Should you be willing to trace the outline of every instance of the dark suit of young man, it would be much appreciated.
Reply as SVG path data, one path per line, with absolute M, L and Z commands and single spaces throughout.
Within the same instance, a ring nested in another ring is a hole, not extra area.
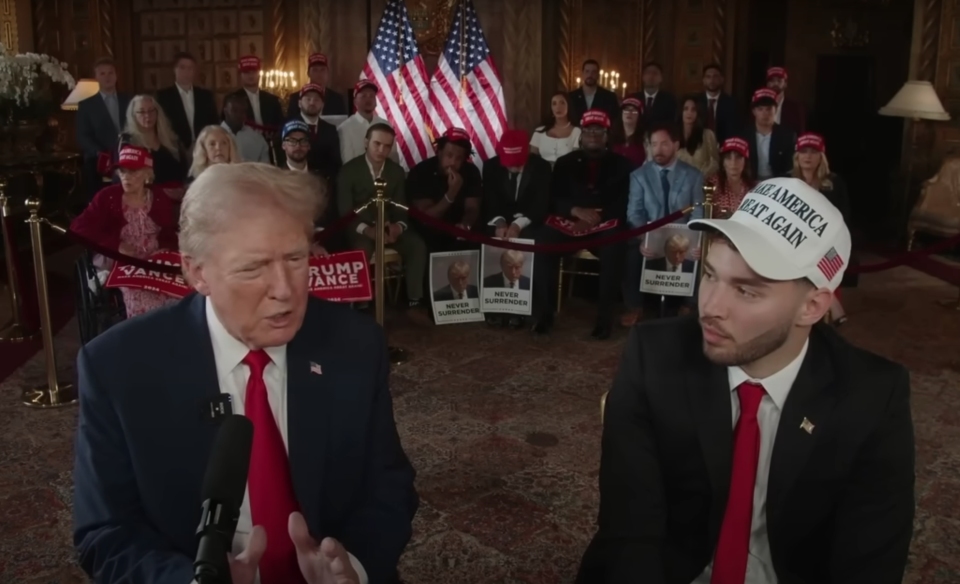
M 716 103 L 712 103 L 706 92 L 700 92 L 696 98 L 697 104 L 706 127 L 713 130 L 716 136 L 718 144 L 722 144 L 727 138 L 736 137 L 740 129 L 736 100 L 728 94 L 720 92 L 715 99 Z M 711 119 L 710 106 L 713 106 L 713 117 L 711 126 Z
M 119 143 L 119 137 L 123 129 L 127 109 L 131 99 L 128 95 L 114 93 L 112 99 L 116 99 L 119 125 L 115 124 L 108 110 L 104 95 L 97 94 L 83 100 L 78 105 L 76 123 L 77 141 L 83 157 L 83 182 L 89 199 L 107 184 L 98 167 L 98 162 L 103 154 L 105 160 L 112 160 L 116 155 Z
M 195 140 L 207 125 L 220 125 L 220 115 L 217 109 L 213 93 L 209 90 L 201 87 L 193 86 L 191 90 L 193 94 L 194 106 L 192 131 L 178 86 L 175 84 L 169 87 L 158 90 L 156 96 L 157 101 L 170 121 L 173 128 L 178 137 L 182 148 L 189 153 Z
M 483 187 L 482 210 L 483 220 L 492 231 L 500 219 L 508 225 L 515 222 L 523 224 L 520 230 L 520 238 L 530 237 L 542 225 L 548 214 L 550 203 L 550 195 L 551 169 L 550 164 L 537 155 L 530 155 L 518 176 L 514 176 L 500 161 L 500 155 L 485 162 L 483 169 Z
M 284 110 L 279 97 L 271 93 L 260 90 L 258 94 L 262 124 L 267 130 L 265 137 L 269 140 L 273 138 L 273 134 L 278 134 L 283 125 L 285 119 Z M 257 127 L 254 111 L 248 94 L 246 90 L 242 88 L 234 92 L 247 100 L 247 120 L 250 125 L 256 129 L 261 129 Z
M 678 103 L 676 96 L 670 92 L 660 88 L 654 95 L 650 96 L 644 91 L 637 92 L 631 96 L 641 101 L 644 105 L 644 110 L 642 116 L 642 124 L 645 129 L 659 123 L 672 122 L 676 120 Z
M 796 138 L 794 133 L 776 123 L 773 127 L 770 139 L 769 154 L 769 160 L 773 178 L 787 176 L 791 173 L 793 166 L 793 157 L 795 152 Z M 759 161 L 758 148 L 758 138 L 755 124 L 751 125 L 741 134 L 742 138 L 748 142 L 750 149 L 749 163 L 753 177 L 758 177 L 758 165 Z
M 349 115 L 350 113 L 344 96 L 329 87 L 325 87 L 323 95 L 324 104 L 322 112 L 323 116 Z M 299 93 L 291 93 L 288 99 L 287 110 L 287 119 L 299 119 L 301 111 L 299 105 Z
M 568 120 L 575 125 L 580 125 L 581 120 L 583 113 L 590 109 L 598 109 L 604 111 L 613 122 L 620 119 L 620 107 L 618 98 L 614 92 L 599 85 L 597 85 L 593 100 L 588 107 L 585 91 L 581 87 L 568 93 L 569 106 L 568 107 Z

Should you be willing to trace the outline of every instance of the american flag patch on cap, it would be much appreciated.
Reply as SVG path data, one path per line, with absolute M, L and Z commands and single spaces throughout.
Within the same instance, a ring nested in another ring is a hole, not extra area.
M 818 263 L 817 267 L 824 275 L 828 280 L 832 280 L 836 274 L 844 267 L 844 260 L 838 253 L 835 248 L 830 248 L 829 250 Z

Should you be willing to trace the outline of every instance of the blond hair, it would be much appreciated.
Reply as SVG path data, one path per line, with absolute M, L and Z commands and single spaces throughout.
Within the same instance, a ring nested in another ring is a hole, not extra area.
M 825 152 L 820 152 L 821 159 L 816 171 L 816 178 L 820 185 L 820 189 L 829 191 L 833 189 L 833 184 L 829 177 L 830 173 L 829 164 Z M 793 168 L 791 172 L 792 177 L 804 180 L 803 173 L 799 165 L 799 158 L 800 152 L 796 151 L 793 157 Z
M 242 162 L 234 139 L 232 135 L 218 125 L 208 125 L 201 131 L 196 140 L 193 152 L 193 162 L 189 171 L 189 176 L 195 178 L 209 166 L 209 158 L 204 143 L 212 134 L 220 133 L 228 139 L 228 150 L 229 150 L 227 163 L 230 164 Z
M 207 253 L 209 240 L 214 236 L 230 228 L 231 220 L 242 210 L 254 206 L 279 206 L 292 217 L 302 222 L 305 236 L 312 240 L 315 219 L 321 214 L 326 199 L 325 184 L 312 173 L 291 172 L 263 163 L 239 163 L 235 164 L 217 164 L 209 167 L 190 185 L 182 201 L 179 222 L 179 246 L 182 255 L 198 258 Z
M 144 148 L 151 149 L 145 138 L 145 129 L 137 122 L 135 112 L 142 103 L 148 100 L 157 108 L 157 118 L 156 133 L 161 146 L 166 149 L 178 160 L 181 156 L 178 139 L 168 119 L 159 103 L 152 96 L 140 94 L 132 98 L 125 113 L 125 121 L 124 132 L 130 136 L 132 144 Z

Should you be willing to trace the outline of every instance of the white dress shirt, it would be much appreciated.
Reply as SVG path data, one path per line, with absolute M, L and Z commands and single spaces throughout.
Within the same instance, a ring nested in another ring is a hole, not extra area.
M 185 89 L 178 84 L 175 84 L 178 90 L 182 102 L 193 139 L 196 139 L 196 130 L 194 125 L 195 111 L 195 100 L 193 88 Z
M 512 223 L 517 224 L 521 230 L 530 225 L 531 220 L 520 213 L 516 213 L 513 217 Z M 514 194 L 514 200 L 516 201 L 519 196 L 521 182 L 523 173 L 521 168 L 521 172 L 517 173 L 516 183 L 517 185 Z M 489 226 L 496 227 L 500 221 L 506 222 L 505 217 L 498 216 L 488 223 Z
M 772 140 L 772 133 L 768 134 L 763 134 L 756 131 L 757 153 L 757 179 L 764 180 L 773 176 L 773 171 L 770 162 L 770 152 Z
M 371 125 L 380 123 L 390 125 L 388 121 L 375 115 L 369 121 L 358 112 L 352 115 L 342 122 L 337 128 L 340 143 L 341 155 L 341 160 L 345 163 L 365 153 L 365 145 L 366 133 Z M 390 153 L 390 158 L 399 163 L 399 157 L 395 141 Z
M 750 382 L 762 385 L 765 391 L 759 407 L 757 418 L 760 431 L 760 448 L 755 482 L 751 529 L 746 574 L 744 584 L 778 584 L 771 556 L 766 521 L 766 498 L 771 459 L 781 413 L 808 350 L 809 340 L 794 360 L 778 372 L 764 379 L 753 379 L 738 367 L 728 367 L 728 378 L 731 392 L 732 424 L 734 428 L 740 416 L 740 403 L 736 388 L 744 382 Z M 690 584 L 711 584 L 712 561 L 704 572 Z
M 259 90 L 255 91 L 251 91 L 245 88 L 244 89 L 250 102 L 250 103 L 256 124 L 263 125 L 259 96 Z
M 242 161 L 247 162 L 255 162 L 270 163 L 270 158 L 269 147 L 266 141 L 260 133 L 245 125 L 241 129 L 239 132 L 235 133 L 226 122 L 222 122 L 221 127 L 226 130 L 229 135 L 233 137 Z
M 242 363 L 249 351 L 248 347 L 228 333 L 216 314 L 211 302 L 206 301 L 206 316 L 213 349 L 218 379 L 221 392 L 231 395 L 234 414 L 243 415 L 247 382 L 250 375 L 250 368 Z M 272 361 L 264 368 L 263 377 L 267 389 L 268 401 L 284 443 L 288 448 L 287 399 L 287 382 L 286 345 L 264 349 Z M 253 527 L 249 499 L 249 492 L 247 490 L 240 511 L 240 515 L 233 544 L 233 553 L 238 554 L 245 549 L 248 537 Z M 360 584 L 368 584 L 368 578 L 364 568 L 351 553 L 350 560 L 360 579 Z

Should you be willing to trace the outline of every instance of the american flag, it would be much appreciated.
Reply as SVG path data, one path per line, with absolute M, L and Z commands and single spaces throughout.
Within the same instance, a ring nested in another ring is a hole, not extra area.
M 448 128 L 457 127 L 464 129 L 470 134 L 474 148 L 480 159 L 485 160 L 496 155 L 495 148 L 506 126 L 505 105 L 501 81 L 477 17 L 472 0 L 460 0 L 453 19 L 453 24 L 437 68 L 431 79 L 431 103 L 430 118 L 437 136 L 441 136 Z
M 322 375 L 322 367 L 317 363 L 311 361 L 310 364 L 310 372 L 313 374 Z
M 421 161 L 434 155 L 433 142 L 427 127 L 429 116 L 429 92 L 426 68 L 418 47 L 404 0 L 390 0 L 385 9 L 373 41 L 361 78 L 373 80 L 379 88 L 377 96 L 377 114 L 388 121 L 397 132 L 397 145 L 402 165 L 408 170 Z
M 823 273 L 827 280 L 832 280 L 837 273 L 844 267 L 844 261 L 834 248 L 831 248 L 818 263 L 817 266 L 819 270 Z

